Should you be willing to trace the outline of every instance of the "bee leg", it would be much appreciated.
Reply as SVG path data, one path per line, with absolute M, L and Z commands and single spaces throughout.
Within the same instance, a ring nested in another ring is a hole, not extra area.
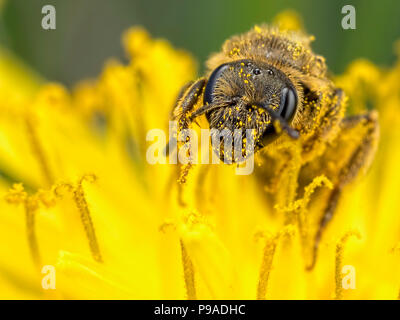
M 369 168 L 376 150 L 379 133 L 379 127 L 377 113 L 376 111 L 372 111 L 366 114 L 351 116 L 343 119 L 341 123 L 342 127 L 341 131 L 331 147 L 326 150 L 327 155 L 322 158 L 324 162 L 328 161 L 332 163 L 341 163 L 340 158 L 346 157 L 346 160 L 335 173 L 327 173 L 327 175 L 333 183 L 334 187 L 329 196 L 328 201 L 323 214 L 319 222 L 318 228 L 314 238 L 314 243 L 311 263 L 306 269 L 311 270 L 315 265 L 317 257 L 319 244 L 324 230 L 334 214 L 344 187 L 358 176 L 361 171 L 365 171 Z M 347 156 L 341 151 L 346 150 Z
M 170 141 L 166 147 L 166 155 L 170 152 L 169 148 L 171 140 L 179 137 L 181 131 L 189 128 L 192 122 L 190 115 L 193 111 L 198 101 L 202 94 L 206 81 L 204 78 L 200 78 L 200 79 L 194 82 L 190 82 L 182 88 L 175 105 L 172 111 L 171 118 L 177 121 L 177 130 L 176 137 L 170 137 Z M 182 185 L 186 182 L 186 178 L 193 163 L 189 162 L 189 163 L 185 165 L 179 164 L 177 173 L 178 177 L 179 186 L 178 187 L 178 201 L 181 206 L 185 206 L 182 195 Z M 178 146 L 176 144 L 176 149 Z
M 183 85 L 179 92 L 175 103 L 171 111 L 172 114 L 174 110 L 175 109 L 179 102 L 183 97 L 188 88 L 193 85 L 194 81 L 190 81 Z
M 172 109 L 171 114 L 171 120 L 178 120 L 178 132 L 189 127 L 189 120 L 188 113 L 192 111 L 198 100 L 198 98 L 205 85 L 205 79 L 201 78 L 195 82 L 191 81 L 184 85 L 181 89 L 179 93 L 176 101 Z M 168 142 L 165 148 L 167 156 L 169 153 L 169 149 L 170 143 Z M 175 138 L 174 137 L 170 137 L 170 141 Z
M 178 131 L 185 129 L 189 128 L 190 123 L 190 119 L 189 114 L 194 108 L 202 92 L 206 82 L 205 78 L 200 78 L 200 79 L 184 87 L 182 91 L 172 112 L 172 119 L 178 120 Z
M 335 101 L 328 108 L 324 109 L 315 125 L 314 132 L 306 141 L 303 146 L 303 152 L 302 156 L 306 161 L 311 160 L 316 156 L 316 154 L 326 142 L 327 140 L 331 139 L 332 135 L 336 130 L 335 130 L 342 120 L 342 115 L 344 111 L 346 105 L 346 101 L 344 93 L 341 89 L 336 89 L 332 92 L 331 97 L 332 101 Z M 321 94 L 316 101 L 315 107 L 309 109 L 311 110 L 321 108 L 322 98 Z M 312 117 L 313 113 L 308 116 Z

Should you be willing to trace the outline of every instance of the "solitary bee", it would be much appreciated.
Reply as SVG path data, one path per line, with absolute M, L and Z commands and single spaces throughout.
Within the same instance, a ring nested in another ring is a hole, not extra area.
M 333 187 L 324 198 L 324 202 L 313 239 L 313 258 L 309 266 L 310 270 L 315 264 L 317 251 L 323 230 L 334 214 L 339 199 L 344 187 L 369 166 L 376 150 L 379 132 L 379 128 L 376 110 L 357 115 L 345 116 L 347 98 L 342 90 L 336 87 L 332 80 L 328 77 L 325 59 L 312 51 L 310 45 L 313 38 L 299 31 L 285 31 L 263 25 L 254 28 L 248 32 L 228 39 L 223 45 L 221 51 L 212 55 L 206 63 L 207 69 L 205 76 L 184 86 L 171 115 L 178 123 L 178 130 L 188 129 L 198 116 L 205 115 L 211 129 L 227 129 L 233 131 L 237 129 L 254 129 L 254 150 L 263 160 L 263 165 L 257 168 L 256 176 L 267 188 L 273 196 L 282 198 L 282 192 L 288 192 L 279 188 L 279 180 L 291 161 L 295 161 L 297 168 L 294 172 L 293 187 L 296 193 L 301 193 L 304 188 L 315 176 L 324 175 L 331 181 Z M 298 152 L 288 152 L 292 149 Z

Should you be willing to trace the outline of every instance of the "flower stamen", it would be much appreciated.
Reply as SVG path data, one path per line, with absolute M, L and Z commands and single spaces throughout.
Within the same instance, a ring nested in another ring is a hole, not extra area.
M 53 176 L 50 169 L 43 149 L 38 137 L 37 132 L 31 118 L 30 117 L 26 117 L 26 126 L 31 146 L 34 154 L 37 159 L 42 170 L 43 175 L 48 186 L 52 185 L 53 181 L 54 181 Z
M 38 208 L 38 204 L 36 199 L 31 199 L 33 198 L 29 197 L 24 202 L 26 221 L 26 229 L 28 242 L 33 262 L 38 269 L 41 265 L 40 261 L 40 257 L 37 238 L 35 230 L 35 216 Z
M 35 230 L 35 216 L 39 207 L 40 203 L 48 207 L 54 205 L 54 200 L 49 194 L 42 190 L 40 190 L 33 195 L 28 195 L 21 183 L 17 184 L 14 184 L 7 194 L 5 198 L 8 203 L 13 204 L 23 204 L 25 212 L 26 222 L 26 233 L 29 247 L 34 265 L 40 270 L 41 262 L 37 237 Z
M 88 239 L 91 252 L 93 257 L 95 261 L 99 262 L 103 262 L 98 243 L 94 227 L 93 222 L 91 218 L 90 212 L 83 188 L 83 182 L 88 181 L 93 182 L 97 178 L 93 175 L 84 175 L 80 180 L 77 185 L 77 186 L 73 192 L 74 198 L 76 205 L 79 210 L 81 215 L 80 215 L 82 223 L 84 227 L 86 235 Z
M 257 291 L 257 300 L 266 300 L 267 287 L 273 261 L 273 258 L 279 241 L 282 236 L 289 235 L 289 236 L 293 235 L 295 229 L 294 229 L 293 225 L 286 225 L 282 230 L 271 236 L 267 236 L 266 243 L 264 249 L 264 253 L 259 275 L 259 279 Z
M 185 285 L 186 287 L 187 299 L 192 300 L 196 300 L 196 299 L 195 277 L 193 264 L 187 252 L 183 242 L 184 241 L 180 240 L 181 251 L 182 257 L 182 262 L 184 274 Z
M 89 208 L 85 195 L 83 187 L 83 181 L 93 182 L 96 180 L 96 176 L 92 174 L 88 175 L 84 175 L 78 182 L 76 186 L 68 183 L 61 184 L 54 188 L 54 193 L 58 196 L 62 196 L 63 189 L 68 192 L 72 193 L 75 204 L 80 213 L 80 217 L 88 240 L 91 253 L 95 261 L 99 262 L 103 262 L 102 256 L 100 250 L 96 235 L 94 225 L 91 216 Z
M 342 267 L 344 247 L 349 238 L 353 236 L 357 237 L 357 239 L 361 239 L 361 236 L 359 232 L 355 230 L 353 230 L 345 233 L 337 243 L 336 245 L 335 266 L 335 300 L 338 300 L 342 299 L 343 295 L 342 278 Z

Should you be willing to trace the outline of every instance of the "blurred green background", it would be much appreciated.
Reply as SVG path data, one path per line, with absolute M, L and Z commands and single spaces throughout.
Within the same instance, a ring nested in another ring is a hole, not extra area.
M 268 22 L 278 13 L 285 9 L 294 9 L 302 16 L 307 31 L 317 37 L 313 47 L 316 52 L 325 56 L 331 70 L 336 73 L 342 72 L 350 61 L 358 57 L 365 57 L 380 65 L 390 65 L 395 59 L 393 44 L 395 40 L 400 39 L 400 1 L 382 0 L 319 1 L 315 0 L 255 0 L 251 1 L 237 0 L 160 0 L 156 1 L 146 0 L 3 0 L 0 24 L 0 45 L 8 48 L 35 70 L 49 80 L 61 82 L 69 86 L 83 78 L 93 77 L 98 75 L 105 60 L 111 57 L 124 58 L 120 40 L 122 31 L 133 25 L 142 25 L 154 36 L 168 39 L 173 45 L 190 51 L 202 66 L 210 53 L 219 49 L 223 41 L 231 35 L 245 31 L 257 23 Z M 55 6 L 57 15 L 57 30 L 42 30 L 41 25 L 42 14 L 41 9 L 44 4 L 51 4 Z M 357 30 L 342 30 L 341 25 L 341 8 L 348 3 L 356 7 Z

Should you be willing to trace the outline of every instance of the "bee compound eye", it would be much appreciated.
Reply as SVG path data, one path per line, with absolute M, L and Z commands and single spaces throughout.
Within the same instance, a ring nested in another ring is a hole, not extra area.
M 254 76 L 255 75 L 257 75 L 261 74 L 261 70 L 259 68 L 255 68 L 253 71 Z
M 279 111 L 281 116 L 287 121 L 291 120 L 296 110 L 297 104 L 297 95 L 294 89 L 289 87 L 285 87 L 282 91 L 282 92 Z
M 226 63 L 221 65 L 214 70 L 210 76 L 207 83 L 204 93 L 204 104 L 211 104 L 213 100 L 214 96 L 215 87 L 219 79 L 224 72 L 229 68 L 230 64 Z

